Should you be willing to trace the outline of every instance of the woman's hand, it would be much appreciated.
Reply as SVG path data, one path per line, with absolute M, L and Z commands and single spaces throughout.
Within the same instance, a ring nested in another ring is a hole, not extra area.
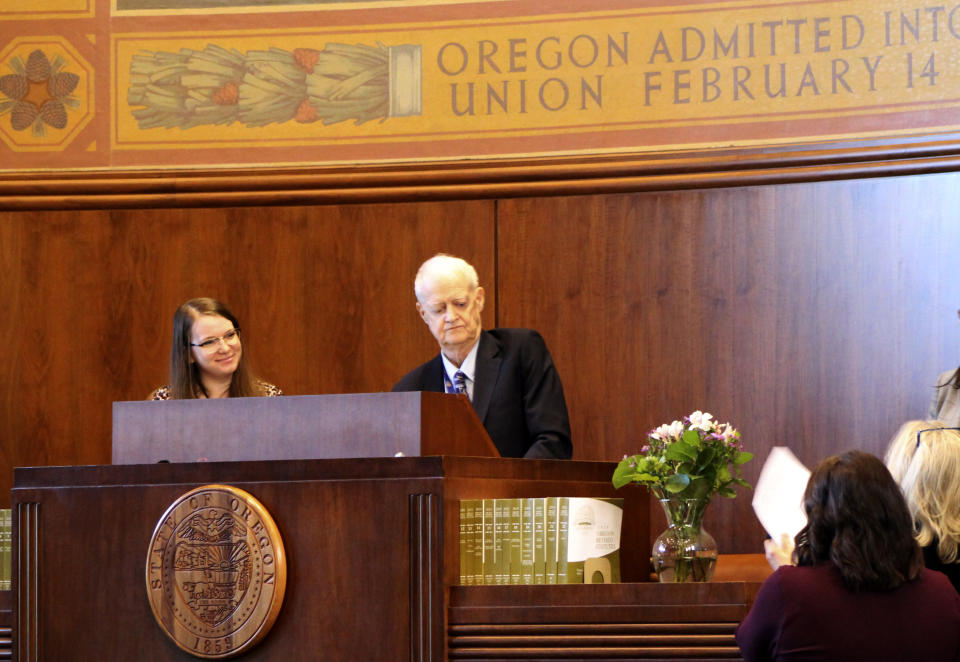
M 764 539 L 765 555 L 771 567 L 775 570 L 782 565 L 793 565 L 793 559 L 794 543 L 788 534 L 781 534 L 781 536 L 779 544 L 772 539 Z

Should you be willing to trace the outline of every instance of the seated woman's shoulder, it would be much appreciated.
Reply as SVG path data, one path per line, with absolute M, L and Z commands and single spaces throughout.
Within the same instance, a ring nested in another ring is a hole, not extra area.
M 150 400 L 170 400 L 170 393 L 168 385 L 164 385 L 154 390 L 147 399 Z
M 275 385 L 262 381 L 258 381 L 257 384 L 258 388 L 264 397 L 273 397 L 282 396 L 283 394 L 281 389 Z

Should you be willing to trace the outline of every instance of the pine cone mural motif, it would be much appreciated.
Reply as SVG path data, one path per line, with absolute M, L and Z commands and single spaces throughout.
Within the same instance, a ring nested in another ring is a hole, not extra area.
M 78 108 L 80 101 L 71 95 L 79 83 L 79 76 L 74 73 L 63 71 L 67 61 L 57 53 L 52 60 L 39 48 L 29 54 L 25 63 L 20 55 L 13 57 L 8 64 L 13 73 L 0 76 L 0 93 L 6 98 L 0 98 L 0 116 L 10 113 L 12 127 L 16 132 L 31 128 L 35 136 L 44 137 L 46 127 L 63 130 L 68 124 L 68 108 Z

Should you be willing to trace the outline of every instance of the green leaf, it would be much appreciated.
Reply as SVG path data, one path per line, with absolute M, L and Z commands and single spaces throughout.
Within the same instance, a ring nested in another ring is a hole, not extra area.
M 681 441 L 691 446 L 696 447 L 700 445 L 701 438 L 699 432 L 696 430 L 686 430 L 681 437 Z
M 612 482 L 615 488 L 619 488 L 633 481 L 633 478 L 636 473 L 636 468 L 630 464 L 634 461 L 631 458 L 626 458 L 617 465 L 612 478 Z
M 682 473 L 678 473 L 668 477 L 664 483 L 664 487 L 668 492 L 675 493 L 683 491 L 690 483 L 690 477 L 686 474 Z
M 734 464 L 740 465 L 745 463 L 754 458 L 754 454 L 749 452 L 740 451 L 734 459 Z
M 668 460 L 679 461 L 687 461 L 696 462 L 697 458 L 697 452 L 696 448 L 692 446 L 684 440 L 680 440 L 670 445 L 666 450 L 665 456 Z
M 716 449 L 711 447 L 705 447 L 700 453 L 696 461 L 698 470 L 702 472 L 711 467 L 715 460 L 717 453 Z

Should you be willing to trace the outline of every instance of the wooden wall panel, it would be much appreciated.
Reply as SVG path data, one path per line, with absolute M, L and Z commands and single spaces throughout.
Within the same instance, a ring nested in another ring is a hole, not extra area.
M 701 408 L 740 427 L 746 447 L 758 454 L 745 473 L 752 484 L 770 447 L 788 444 L 810 467 L 824 456 L 855 446 L 880 454 L 902 420 L 924 417 L 937 373 L 960 362 L 960 330 L 957 326 L 960 286 L 955 267 L 960 240 L 960 174 L 945 175 L 674 192 L 500 201 L 498 209 L 498 325 L 538 327 L 550 346 L 568 395 L 576 459 L 613 460 L 638 449 L 648 429 Z M 725 553 L 758 552 L 763 534 L 750 509 L 750 492 L 733 501 L 717 498 L 705 522 Z M 651 521 L 656 533 L 666 526 L 658 511 Z
M 0 505 L 6 505 L 13 466 L 100 463 L 109 461 L 111 401 L 141 398 L 165 380 L 172 310 L 186 298 L 209 293 L 230 303 L 244 323 L 247 347 L 262 375 L 292 394 L 387 390 L 404 372 L 435 353 L 435 344 L 413 309 L 412 276 L 421 259 L 442 249 L 473 260 L 488 291 L 485 326 L 530 326 L 544 333 L 566 386 L 577 459 L 614 460 L 638 447 L 647 429 L 700 407 L 736 424 L 759 457 L 746 473 L 753 482 L 768 448 L 788 443 L 808 465 L 843 448 L 858 446 L 880 453 L 901 420 L 924 416 L 935 376 L 960 362 L 960 337 L 954 317 L 960 298 L 954 264 L 960 241 L 960 173 L 571 197 L 328 206 L 117 210 L 0 213 L 0 488 Z M 745 495 L 713 505 L 706 522 L 726 553 L 755 553 L 761 535 Z
M 109 463 L 112 401 L 141 399 L 166 380 L 173 310 L 193 296 L 213 296 L 226 302 L 243 323 L 245 347 L 263 377 L 280 385 L 287 394 L 387 391 L 405 372 L 436 353 L 436 344 L 414 309 L 413 276 L 421 260 L 441 250 L 465 255 L 491 278 L 494 270 L 494 201 L 268 208 L 5 213 L 0 218 L 0 403 L 0 506 L 8 505 L 13 466 Z M 495 316 L 495 296 L 487 301 L 490 320 Z

